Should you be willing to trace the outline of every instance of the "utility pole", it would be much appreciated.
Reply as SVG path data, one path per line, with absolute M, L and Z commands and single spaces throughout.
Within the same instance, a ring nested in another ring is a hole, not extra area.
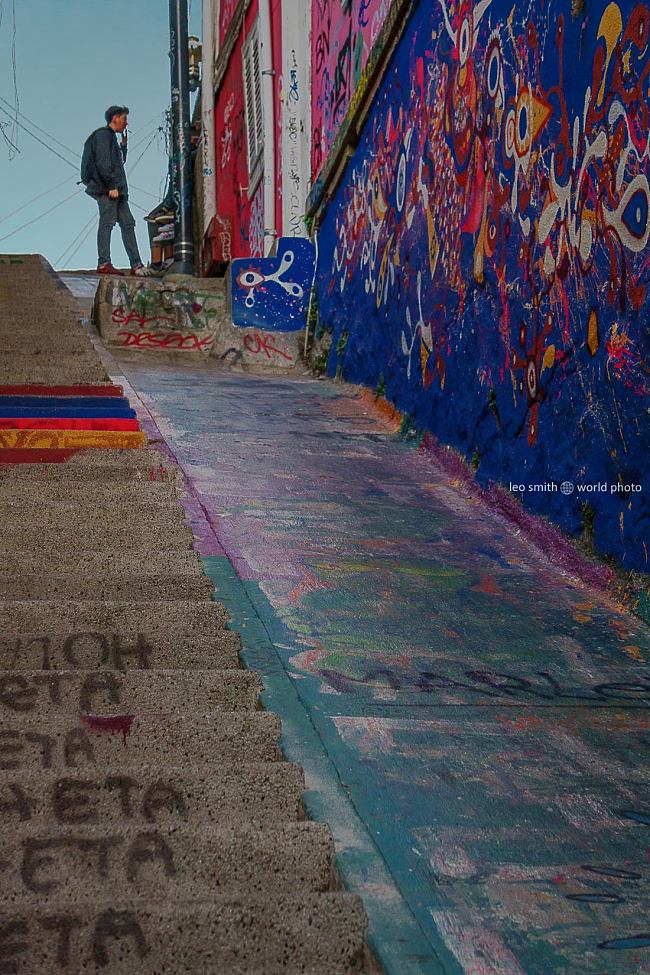
M 171 72 L 172 174 L 174 209 L 174 264 L 172 270 L 178 273 L 195 274 L 195 266 L 192 215 L 192 201 L 190 191 L 190 130 L 188 41 L 188 17 L 187 0 L 170 0 L 170 56 Z

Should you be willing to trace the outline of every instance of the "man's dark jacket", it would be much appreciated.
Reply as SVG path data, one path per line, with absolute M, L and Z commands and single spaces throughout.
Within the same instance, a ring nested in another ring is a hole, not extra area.
M 87 172 L 81 176 L 87 175 L 85 192 L 94 197 L 106 195 L 112 189 L 117 189 L 124 198 L 128 198 L 128 188 L 124 164 L 126 157 L 126 148 L 118 145 L 115 132 L 108 125 L 94 131 L 89 137 L 84 148 L 84 158 L 87 158 Z

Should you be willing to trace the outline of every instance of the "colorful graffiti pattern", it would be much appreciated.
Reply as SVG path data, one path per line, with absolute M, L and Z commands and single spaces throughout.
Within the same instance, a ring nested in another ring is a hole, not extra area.
M 175 286 L 164 289 L 144 286 L 134 291 L 116 281 L 109 301 L 112 306 L 111 323 L 117 327 L 117 344 L 127 348 L 150 349 L 162 349 L 178 351 L 209 351 L 213 344 L 217 318 L 224 309 L 224 299 L 221 294 L 209 291 L 197 291 Z
M 538 14 L 492 0 L 440 0 L 418 6 L 394 57 L 355 156 L 324 219 L 320 238 L 319 309 L 338 339 L 345 329 L 344 375 L 372 386 L 384 380 L 392 399 L 419 424 L 479 461 L 479 480 L 576 480 L 644 483 L 640 459 L 648 447 L 647 398 L 650 382 L 643 356 L 647 332 L 650 217 L 650 50 L 650 10 L 644 3 L 600 3 L 588 9 L 555 1 Z M 650 517 L 643 495 L 625 503 L 605 492 L 592 498 L 597 545 L 631 567 L 648 568 L 647 533 Z M 539 494 L 525 499 L 574 533 L 581 530 L 581 499 Z
M 370 52 L 390 7 L 390 0 L 315 0 L 312 9 L 312 179 L 317 176 L 345 115 Z

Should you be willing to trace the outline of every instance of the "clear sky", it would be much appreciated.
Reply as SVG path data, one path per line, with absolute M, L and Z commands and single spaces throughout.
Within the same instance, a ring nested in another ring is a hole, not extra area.
M 11 114 L 14 103 L 13 47 L 13 9 L 15 4 L 16 77 L 20 112 L 80 156 L 86 136 L 104 122 L 103 113 L 110 104 L 127 104 L 130 109 L 128 175 L 140 249 L 145 264 L 149 255 L 147 227 L 141 217 L 160 199 L 167 170 L 164 137 L 154 132 L 162 124 L 170 89 L 168 0 L 0 0 L 0 107 Z M 0 242 L 0 253 L 40 252 L 57 268 L 92 268 L 96 266 L 96 203 L 77 186 L 79 160 L 37 130 L 35 134 L 75 164 L 74 168 L 51 153 L 20 128 L 12 130 L 12 118 L 0 111 L 4 131 L 21 150 L 12 160 L 6 140 L 0 136 L 0 239 L 73 194 L 72 198 L 41 219 Z M 118 227 L 113 231 L 112 260 L 119 268 L 128 266 Z M 201 0 L 190 0 L 190 33 L 201 34 Z M 50 191 L 6 220 L 8 215 L 44 191 Z M 84 227 L 90 232 L 75 254 L 69 257 L 83 238 Z M 145 154 L 137 160 L 153 136 Z

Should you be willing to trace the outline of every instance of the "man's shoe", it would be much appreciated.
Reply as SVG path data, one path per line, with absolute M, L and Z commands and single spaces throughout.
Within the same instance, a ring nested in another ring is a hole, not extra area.
M 142 264 L 132 268 L 130 272 L 131 276 L 144 277 L 154 276 L 156 273 L 152 268 L 143 266 Z
M 117 269 L 110 263 L 98 265 L 96 270 L 96 274 L 101 275 L 117 275 L 119 276 L 123 273 L 118 269 Z

